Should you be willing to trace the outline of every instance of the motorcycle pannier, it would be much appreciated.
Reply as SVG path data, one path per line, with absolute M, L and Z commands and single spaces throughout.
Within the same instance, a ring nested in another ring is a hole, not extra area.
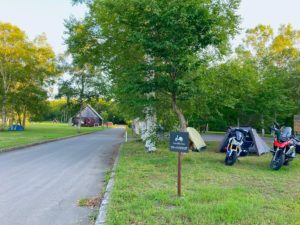
M 299 142 L 296 146 L 296 153 L 300 154 L 300 144 Z

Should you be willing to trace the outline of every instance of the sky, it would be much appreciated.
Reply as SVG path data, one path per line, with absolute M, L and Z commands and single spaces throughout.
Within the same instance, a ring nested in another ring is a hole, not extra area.
M 241 0 L 241 4 L 240 6 L 239 13 L 242 19 L 241 25 L 242 31 L 240 36 L 236 38 L 239 42 L 243 36 L 243 32 L 247 29 L 252 28 L 259 24 L 271 25 L 274 30 L 277 31 L 280 25 L 285 24 L 291 24 L 295 29 L 300 30 L 300 15 L 299 11 L 300 7 L 300 0 Z
M 0 0 L 0 22 L 8 22 L 21 28 L 28 36 L 32 40 L 38 35 L 45 33 L 51 46 L 57 54 L 63 53 L 66 47 L 62 38 L 65 30 L 64 25 L 64 20 L 69 18 L 71 14 L 79 18 L 83 18 L 86 11 L 86 9 L 83 5 L 73 6 L 72 7 L 71 0 Z
M 57 54 L 62 53 L 67 48 L 63 44 L 64 20 L 70 17 L 71 14 L 79 18 L 83 18 L 86 8 L 82 5 L 72 7 L 71 0 L 0 0 L 0 22 L 9 22 L 19 27 L 32 39 L 36 36 L 44 32 L 48 36 L 48 41 L 52 46 Z M 243 32 L 248 28 L 252 28 L 259 24 L 269 24 L 277 30 L 280 25 L 283 24 L 291 23 L 295 29 L 300 29 L 300 15 L 299 11 L 300 7 L 300 0 L 242 0 L 240 8 L 238 12 L 242 18 L 241 29 L 242 27 L 241 35 L 236 38 L 234 42 L 239 43 L 243 36 Z

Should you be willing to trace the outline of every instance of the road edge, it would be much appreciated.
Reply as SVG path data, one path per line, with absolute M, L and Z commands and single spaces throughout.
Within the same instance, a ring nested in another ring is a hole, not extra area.
M 123 144 L 120 145 L 122 146 L 120 146 L 111 171 L 111 175 L 105 190 L 104 196 L 101 203 L 98 214 L 97 219 L 94 225 L 104 225 L 106 221 L 106 217 L 111 194 L 113 186 L 114 186 L 115 179 L 115 175 L 118 162 L 119 162 L 120 152 L 123 146 Z
M 35 146 L 52 142 L 68 139 L 73 138 L 90 134 L 104 131 L 105 129 L 98 131 L 94 131 L 86 133 L 77 134 L 69 136 L 53 139 L 51 139 L 43 141 L 33 143 L 19 146 L 8 148 L 0 149 L 0 154 L 3 153 L 12 151 L 19 150 L 29 147 L 31 147 Z

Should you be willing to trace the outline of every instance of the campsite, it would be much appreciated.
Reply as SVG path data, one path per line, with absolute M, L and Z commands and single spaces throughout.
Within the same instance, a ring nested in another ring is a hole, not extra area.
M 37 1 L 0 0 L 0 225 L 192 225 L 265 225 L 300 224 L 300 27 L 299 0 L 276 1 L 266 0 L 84 0 Z
M 241 158 L 232 168 L 224 165 L 224 154 L 218 151 L 219 142 L 207 142 L 207 150 L 200 153 L 196 152 L 191 152 L 184 155 L 182 163 L 182 198 L 178 198 L 176 194 L 177 156 L 169 151 L 167 145 L 162 145 L 152 157 L 144 154 L 141 142 L 129 142 L 122 149 L 115 186 L 112 196 L 112 201 L 108 213 L 108 224 L 130 224 L 134 222 L 138 224 L 242 224 L 297 224 L 300 219 L 299 214 L 299 172 L 300 162 L 297 158 L 291 168 L 284 167 L 279 171 L 270 170 L 269 165 L 271 158 L 270 154 L 259 156 L 250 156 Z M 126 182 L 130 176 L 130 183 Z

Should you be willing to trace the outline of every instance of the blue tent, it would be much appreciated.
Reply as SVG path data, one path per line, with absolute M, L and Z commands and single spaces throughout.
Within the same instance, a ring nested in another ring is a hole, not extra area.
M 8 130 L 9 131 L 24 131 L 24 127 L 20 125 L 16 124 L 12 125 Z

